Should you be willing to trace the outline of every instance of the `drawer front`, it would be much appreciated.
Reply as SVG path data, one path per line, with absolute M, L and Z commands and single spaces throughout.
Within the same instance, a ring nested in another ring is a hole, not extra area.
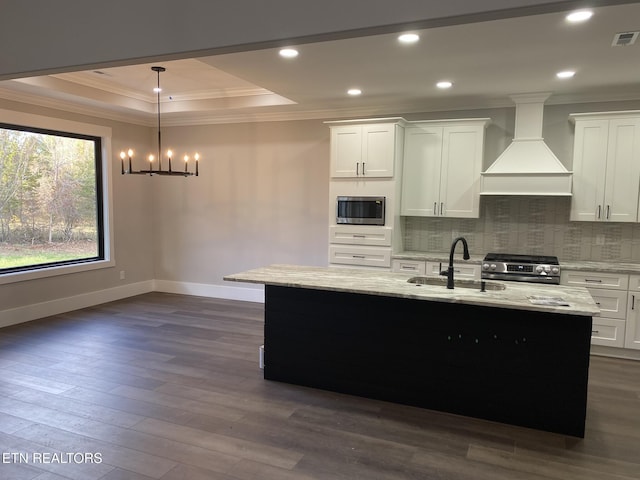
M 629 285 L 629 274 L 613 274 L 594 272 L 568 271 L 561 271 L 561 284 L 565 285 L 591 287 L 598 288 L 608 288 L 612 289 L 627 290 Z
M 481 265 L 455 262 L 454 263 L 454 278 L 469 279 L 480 279 L 481 273 Z M 440 272 L 448 269 L 448 262 L 426 262 L 426 276 L 439 276 Z
M 595 345 L 601 345 L 615 347 L 624 347 L 625 333 L 625 327 L 626 323 L 624 320 L 604 317 L 593 317 L 593 325 L 592 330 L 591 343 Z
M 410 273 L 416 275 L 425 275 L 426 271 L 426 261 L 403 260 L 395 259 L 392 262 L 392 271 L 398 273 Z
M 589 292 L 600 309 L 603 316 L 611 318 L 622 319 L 626 319 L 627 307 L 627 291 L 621 291 L 596 288 L 588 288 Z
M 386 227 L 348 226 L 330 226 L 330 243 L 375 246 L 391 246 L 391 242 L 392 232 L 391 228 Z
M 391 264 L 391 248 L 364 247 L 345 245 L 330 245 L 329 250 L 329 263 L 338 264 L 360 266 L 369 266 L 390 268 Z

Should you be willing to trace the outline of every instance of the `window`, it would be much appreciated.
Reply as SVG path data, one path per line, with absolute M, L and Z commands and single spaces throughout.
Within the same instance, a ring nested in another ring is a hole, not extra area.
M 0 123 L 0 275 L 37 271 L 108 261 L 109 243 L 105 221 L 104 171 L 103 164 L 104 145 L 102 136 L 73 132 L 53 130 L 46 128 Z M 75 122 L 55 121 L 62 126 Z

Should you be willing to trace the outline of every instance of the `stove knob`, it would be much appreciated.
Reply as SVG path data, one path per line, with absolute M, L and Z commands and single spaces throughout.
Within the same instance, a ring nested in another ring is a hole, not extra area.
M 541 273 L 544 271 L 544 267 L 540 265 L 536 267 L 536 272 L 540 274 Z
M 484 263 L 482 266 L 483 271 L 484 270 L 488 270 L 490 267 L 488 263 Z
M 491 270 L 495 270 L 497 268 L 496 264 L 491 264 L 490 267 Z
M 552 267 L 551 271 L 553 272 L 551 273 L 558 274 L 559 272 L 559 268 L 557 267 Z

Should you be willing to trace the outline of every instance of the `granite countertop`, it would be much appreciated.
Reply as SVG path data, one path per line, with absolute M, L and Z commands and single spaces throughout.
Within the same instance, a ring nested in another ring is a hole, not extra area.
M 609 262 L 583 261 L 563 261 L 560 258 L 560 265 L 562 270 L 571 271 L 586 271 L 606 273 L 635 274 L 640 274 L 640 263 L 626 262 L 617 262 L 613 261 Z M 433 253 L 416 251 L 403 251 L 392 255 L 393 259 L 424 261 L 449 262 L 449 254 L 442 252 Z M 484 256 L 472 255 L 468 262 L 474 264 L 481 264 Z M 453 261 L 457 262 L 464 262 L 459 251 L 457 251 Z
M 231 281 L 346 292 L 398 297 L 439 302 L 458 303 L 499 308 L 506 308 L 586 316 L 598 316 L 601 312 L 585 288 L 553 285 L 544 285 L 521 282 L 503 282 L 487 281 L 488 288 L 495 284 L 502 284 L 507 287 L 503 290 L 489 290 L 482 292 L 476 288 L 464 288 L 460 286 L 464 281 L 459 281 L 459 286 L 451 290 L 446 288 L 445 279 L 441 278 L 442 285 L 418 285 L 406 282 L 412 275 L 404 273 L 393 273 L 386 271 L 375 271 L 368 269 L 359 269 L 289 265 L 272 265 L 225 276 L 224 280 Z

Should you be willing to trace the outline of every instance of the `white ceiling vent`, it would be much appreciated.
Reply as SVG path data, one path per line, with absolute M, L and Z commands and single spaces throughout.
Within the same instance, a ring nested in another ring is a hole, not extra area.
M 640 32 L 636 31 L 634 32 L 622 32 L 615 34 L 614 39 L 611 46 L 624 46 L 633 45 L 636 41 L 640 33 Z

